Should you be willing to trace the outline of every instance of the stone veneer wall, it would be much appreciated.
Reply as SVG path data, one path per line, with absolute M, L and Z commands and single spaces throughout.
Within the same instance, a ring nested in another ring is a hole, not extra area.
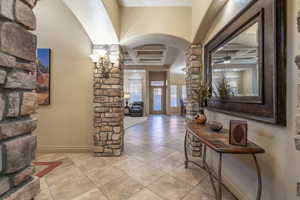
M 123 62 L 122 51 L 119 45 L 109 45 L 109 50 L 110 54 L 118 60 L 114 65 L 109 75 L 109 78 L 105 78 L 97 66 L 95 64 L 94 79 L 94 126 L 95 130 L 94 137 L 94 151 L 96 156 L 119 156 L 122 154 L 123 148 L 124 131 L 123 122 L 124 117 L 123 88 Z
M 298 136 L 295 137 L 295 139 L 296 149 L 300 151 L 300 82 L 299 84 L 298 82 L 297 87 L 298 95 L 297 93 L 298 99 L 297 111 L 296 118 L 296 131 Z M 300 70 L 300 55 L 298 55 L 297 57 L 296 55 L 295 61 L 299 70 Z M 297 18 L 298 31 L 300 34 L 300 12 L 299 10 Z
M 36 3 L 36 0 L 0 0 L 0 92 L 0 187 L 0 199 L 11 200 L 31 200 L 38 194 L 40 185 L 38 178 L 33 178 L 34 168 L 31 164 L 32 160 L 35 158 L 36 146 L 37 141 L 35 136 L 31 134 L 37 125 L 37 120 L 30 117 L 37 110 L 37 97 L 35 92 L 36 84 L 35 69 L 36 71 L 36 47 L 37 37 L 28 31 L 36 30 L 36 20 L 32 10 Z
M 202 45 L 191 45 L 186 51 L 185 56 L 186 54 L 186 79 L 187 95 L 186 116 L 186 120 L 187 122 L 191 122 L 198 113 L 199 111 L 199 105 L 197 101 L 195 101 L 195 94 L 193 90 L 198 88 L 201 80 L 202 80 L 203 69 L 202 64 Z M 188 138 L 188 144 L 189 144 L 188 148 L 192 155 L 196 157 L 201 156 L 202 150 L 202 145 L 200 141 L 195 137 L 189 134 L 187 140 Z

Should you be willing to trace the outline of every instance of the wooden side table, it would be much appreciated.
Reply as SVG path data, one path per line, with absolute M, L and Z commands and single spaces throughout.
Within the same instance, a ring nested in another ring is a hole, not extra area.
M 189 123 L 186 127 L 185 143 L 184 147 L 185 153 L 185 167 L 188 168 L 188 163 L 192 163 L 206 171 L 209 175 L 212 186 L 214 191 L 216 195 L 216 200 L 222 200 L 222 185 L 226 186 L 222 183 L 222 162 L 223 154 L 238 154 L 251 155 L 254 161 L 256 167 L 257 173 L 258 187 L 256 200 L 261 200 L 262 188 L 262 182 L 261 173 L 258 161 L 255 154 L 265 153 L 265 150 L 260 147 L 254 143 L 248 140 L 248 144 L 246 147 L 238 146 L 234 146 L 229 144 L 229 134 L 228 130 L 223 130 L 218 133 L 214 132 L 207 127 L 194 123 Z M 199 139 L 202 144 L 203 142 L 203 157 L 202 164 L 199 164 L 193 161 L 189 160 L 187 150 L 187 138 L 188 134 L 191 134 Z M 217 176 L 213 174 L 215 174 L 212 168 L 209 167 L 206 161 L 207 147 L 218 153 L 219 157 L 219 163 Z M 215 181 L 219 182 L 218 183 L 216 188 Z

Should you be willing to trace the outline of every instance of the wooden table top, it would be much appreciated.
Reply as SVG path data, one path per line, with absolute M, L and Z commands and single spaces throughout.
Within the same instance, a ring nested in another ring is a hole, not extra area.
M 244 147 L 242 146 L 229 145 L 229 131 L 224 129 L 223 129 L 219 132 L 215 132 L 213 131 L 209 128 L 205 126 L 194 123 L 188 123 L 186 127 L 188 131 L 194 135 L 196 137 L 203 143 L 208 146 L 215 151 L 219 153 L 236 154 L 252 154 L 265 153 L 265 150 L 254 143 L 248 140 L 248 145 Z

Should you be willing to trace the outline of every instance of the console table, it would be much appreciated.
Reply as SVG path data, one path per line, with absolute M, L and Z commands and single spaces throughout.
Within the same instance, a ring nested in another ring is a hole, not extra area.
M 222 200 L 222 185 L 223 187 L 222 178 L 222 160 L 223 154 L 239 154 L 252 155 L 257 171 L 258 187 L 256 200 L 261 200 L 262 186 L 261 173 L 260 169 L 256 155 L 257 154 L 265 153 L 265 150 L 260 147 L 254 143 L 248 140 L 248 144 L 246 147 L 238 146 L 234 146 L 229 144 L 229 130 L 223 130 L 217 133 L 205 126 L 194 123 L 188 123 L 186 127 L 185 143 L 184 148 L 185 146 L 185 167 L 188 168 L 188 163 L 192 163 L 206 171 L 209 175 L 210 180 L 214 191 L 216 195 L 216 200 Z M 200 140 L 203 145 L 203 155 L 202 164 L 189 160 L 187 150 L 187 138 L 188 134 L 191 134 Z M 206 159 L 207 147 L 218 153 L 219 157 L 219 161 L 218 172 L 216 176 L 214 172 L 207 164 Z M 215 181 L 217 181 L 217 187 L 216 189 Z

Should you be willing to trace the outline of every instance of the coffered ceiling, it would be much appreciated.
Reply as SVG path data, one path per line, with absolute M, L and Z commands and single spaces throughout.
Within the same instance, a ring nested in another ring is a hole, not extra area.
M 124 55 L 125 53 L 124 59 L 125 65 L 164 65 L 166 56 L 167 49 L 166 45 L 162 44 L 148 44 L 140 46 L 133 48 L 128 48 L 126 49 Z
M 185 63 L 184 50 L 189 46 L 188 42 L 182 39 L 173 36 L 160 34 L 150 34 L 134 38 L 133 38 L 122 43 L 124 54 L 125 52 L 124 58 L 125 66 L 132 68 L 139 69 L 145 67 L 151 67 L 155 68 L 158 67 L 163 67 L 168 68 L 174 73 L 183 73 L 182 68 L 185 68 Z
M 192 0 L 119 0 L 120 5 L 126 7 L 191 7 L 192 5 Z

